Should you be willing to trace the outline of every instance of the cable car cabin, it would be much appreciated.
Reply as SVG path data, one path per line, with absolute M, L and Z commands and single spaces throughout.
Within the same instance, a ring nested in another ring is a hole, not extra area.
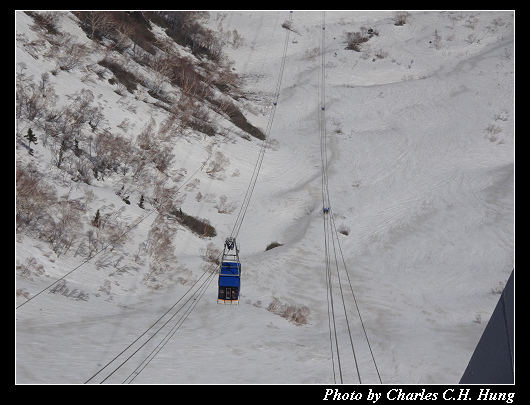
M 228 262 L 224 261 L 221 265 L 219 277 L 218 304 L 239 304 L 240 275 L 240 263 L 236 262 Z
M 239 304 L 240 282 L 241 266 L 238 254 L 239 250 L 235 242 L 235 238 L 228 238 L 225 243 L 219 274 L 218 289 L 218 304 Z M 230 253 L 233 249 L 236 253 Z

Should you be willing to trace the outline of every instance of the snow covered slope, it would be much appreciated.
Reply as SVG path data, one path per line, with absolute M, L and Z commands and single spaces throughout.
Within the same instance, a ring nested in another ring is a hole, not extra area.
M 404 26 L 395 26 L 392 12 L 330 12 L 325 13 L 326 118 L 329 192 L 334 219 L 345 234 L 338 235 L 367 336 L 383 383 L 457 383 L 469 360 L 514 265 L 514 18 L 512 12 L 413 12 Z M 334 383 L 329 324 L 324 256 L 319 108 L 321 12 L 294 10 L 283 79 L 269 143 L 250 205 L 238 236 L 242 266 L 242 288 L 239 306 L 217 306 L 217 279 L 205 285 L 204 295 L 180 325 L 184 309 L 105 383 L 123 383 L 144 359 L 151 360 L 134 379 L 133 383 Z M 200 238 L 182 226 L 175 226 L 174 253 L 177 261 L 154 288 L 145 277 L 150 263 L 145 255 L 134 260 L 156 218 L 156 212 L 143 220 L 122 245 L 89 261 L 66 277 L 65 289 L 82 291 L 86 296 L 44 292 L 28 302 L 24 302 L 87 259 L 71 250 L 58 256 L 46 242 L 29 235 L 17 234 L 16 260 L 22 270 L 17 273 L 16 348 L 16 382 L 21 383 L 85 383 L 138 338 L 140 344 L 162 325 L 204 280 L 208 264 L 202 257 L 211 241 L 219 250 L 232 229 L 258 155 L 261 142 L 240 138 L 226 120 L 220 122 L 231 131 L 216 150 L 211 138 L 195 132 L 171 140 L 175 156 L 166 181 L 179 188 L 182 211 L 209 220 L 218 231 L 215 238 Z M 245 78 L 245 114 L 252 124 L 265 129 L 281 61 L 286 30 L 280 25 L 291 17 L 288 11 L 262 12 L 211 12 L 207 25 L 228 39 L 224 50 L 234 62 L 234 70 Z M 86 231 L 96 210 L 114 214 L 128 225 L 150 212 L 137 207 L 140 191 L 116 175 L 88 185 L 68 180 L 53 169 L 51 152 L 39 141 L 33 158 L 18 144 L 17 159 L 27 162 L 34 159 L 61 196 L 66 193 L 88 204 L 82 219 Z M 130 94 L 118 95 L 107 81 L 82 79 L 89 74 L 78 69 L 50 76 L 61 99 L 87 87 L 103 108 L 107 127 L 114 131 L 127 118 L 132 141 L 152 117 L 159 126 L 168 113 Z M 378 378 L 351 294 L 344 296 L 362 383 L 379 383 Z M 338 324 L 344 382 L 358 383 L 345 323 Z M 16 57 L 35 78 L 55 67 L 46 57 L 32 58 L 29 46 L 18 46 Z M 287 306 L 309 309 L 306 323 L 298 325 L 267 309 L 276 299 Z M 361 52 L 346 49 L 346 32 L 360 31 L 362 26 L 379 32 L 362 45 Z M 230 161 L 219 178 L 199 169 L 214 149 Z M 16 12 L 16 32 L 27 36 L 26 44 L 38 39 L 28 15 Z M 91 42 L 69 13 L 61 18 L 61 28 L 81 41 Z M 129 351 L 89 382 L 100 382 L 133 351 Z M 221 195 L 238 206 L 232 213 L 218 213 Z M 127 206 L 116 193 L 124 183 L 129 188 L 131 204 Z M 154 328 L 148 329 L 184 296 L 183 300 Z M 284 245 L 265 251 L 266 245 L 275 241 Z M 104 57 L 94 53 L 94 62 Z

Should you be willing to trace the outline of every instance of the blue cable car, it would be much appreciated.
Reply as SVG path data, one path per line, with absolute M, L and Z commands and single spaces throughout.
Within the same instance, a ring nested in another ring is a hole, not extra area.
M 231 237 L 226 239 L 219 271 L 218 292 L 218 304 L 239 304 L 240 283 L 241 265 L 239 259 L 239 249 L 234 238 Z M 230 252 L 234 250 L 234 254 Z

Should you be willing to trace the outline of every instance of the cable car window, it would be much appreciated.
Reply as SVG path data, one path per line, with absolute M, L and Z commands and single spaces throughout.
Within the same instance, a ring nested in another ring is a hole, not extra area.
M 237 287 L 233 287 L 235 288 L 232 288 L 232 300 L 236 300 L 237 298 Z
M 225 288 L 223 287 L 219 287 L 219 299 L 224 299 L 225 295 Z

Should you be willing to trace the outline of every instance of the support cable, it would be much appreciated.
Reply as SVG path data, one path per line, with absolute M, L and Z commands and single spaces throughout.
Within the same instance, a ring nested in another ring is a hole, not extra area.
M 157 335 L 184 307 L 198 291 L 216 274 L 210 270 L 212 270 L 213 265 L 211 264 L 187 291 L 180 297 L 178 301 L 174 304 L 162 315 L 146 330 L 97 372 L 84 382 L 87 384 L 119 358 L 152 329 L 181 302 L 188 293 L 196 286 L 206 273 L 210 272 L 210 274 L 199 286 L 174 314 L 158 329 L 141 345 L 139 349 L 138 349 L 124 361 L 119 365 L 104 379 L 100 383 L 104 382 L 120 368 L 149 341 Z M 219 259 L 220 255 L 216 258 Z
M 339 251 L 356 308 L 371 355 L 380 383 L 382 383 L 381 378 L 369 340 L 354 292 L 342 250 L 331 206 L 329 193 L 327 167 L 328 169 L 325 118 L 325 12 L 321 13 L 321 60 L 319 84 L 319 126 L 321 146 L 322 174 L 322 198 L 324 214 L 325 258 L 326 262 L 326 282 L 328 290 L 327 294 L 328 304 L 328 312 L 333 369 L 335 378 L 335 368 L 332 336 L 335 335 L 335 343 L 337 355 L 337 359 L 341 383 L 343 382 L 338 343 L 337 339 L 335 313 L 333 303 L 333 288 L 331 276 L 331 248 L 333 248 L 337 279 L 351 347 L 359 383 L 362 383 L 351 331 L 339 269 L 339 261 L 337 253 L 337 246 Z M 333 321 L 333 332 L 331 328 L 331 321 Z
M 333 217 L 332 221 L 334 229 L 335 235 L 337 235 L 337 240 L 340 253 L 350 288 L 352 295 L 360 321 L 369 349 L 380 383 L 382 384 L 382 380 L 375 359 L 373 352 L 366 330 L 355 295 L 349 274 L 347 270 L 345 259 L 342 250 L 338 236 L 338 231 Z
M 200 285 L 197 289 L 179 309 L 146 341 L 128 357 L 111 373 L 106 378 L 101 381 L 101 383 L 105 381 L 128 361 L 172 320 L 176 315 L 191 299 L 198 292 L 198 296 L 174 325 L 162 340 L 123 382 L 132 382 L 139 374 L 154 358 L 177 331 L 193 310 L 213 280 L 216 273 L 211 273 Z M 274 94 L 274 101 L 272 110 L 267 125 L 265 138 L 262 143 L 254 171 L 241 208 L 230 237 L 236 238 L 245 215 L 260 169 L 272 126 L 273 120 L 281 85 L 285 64 L 289 35 L 290 30 L 287 30 L 286 37 L 284 44 L 282 60 L 279 75 Z M 106 365 L 89 379 L 87 382 L 91 380 L 118 358 L 151 329 L 180 302 L 185 295 L 192 289 L 208 270 L 208 268 L 188 291 L 161 317 L 147 330 Z M 291 13 L 289 19 L 293 19 Z
M 236 238 L 238 234 L 247 211 L 258 176 L 269 139 L 275 114 L 285 66 L 290 30 L 286 28 L 286 33 L 283 50 L 282 60 L 281 60 L 279 73 L 273 96 L 273 104 L 265 132 L 265 139 L 263 139 L 253 173 L 234 226 L 230 235 L 230 237 Z M 292 12 L 289 16 L 289 21 L 292 21 Z
M 324 70 L 325 62 L 325 39 L 324 35 L 325 21 L 325 15 L 322 11 L 321 18 L 321 61 L 318 91 L 318 101 L 319 129 L 322 169 L 322 205 L 324 210 L 328 210 L 330 205 L 328 188 L 327 171 L 327 155 L 326 142 L 325 119 L 323 112 L 325 109 L 325 74 Z M 335 345 L 338 372 L 340 379 L 340 383 L 343 383 L 342 369 L 337 334 L 332 282 L 331 277 L 330 243 L 329 238 L 331 234 L 328 221 L 328 214 L 324 211 L 324 218 L 323 222 L 324 228 L 324 242 L 326 273 L 327 299 L 328 307 L 328 322 L 332 363 L 335 384 L 337 380 L 335 366 L 335 355 L 333 351 L 333 346 Z

